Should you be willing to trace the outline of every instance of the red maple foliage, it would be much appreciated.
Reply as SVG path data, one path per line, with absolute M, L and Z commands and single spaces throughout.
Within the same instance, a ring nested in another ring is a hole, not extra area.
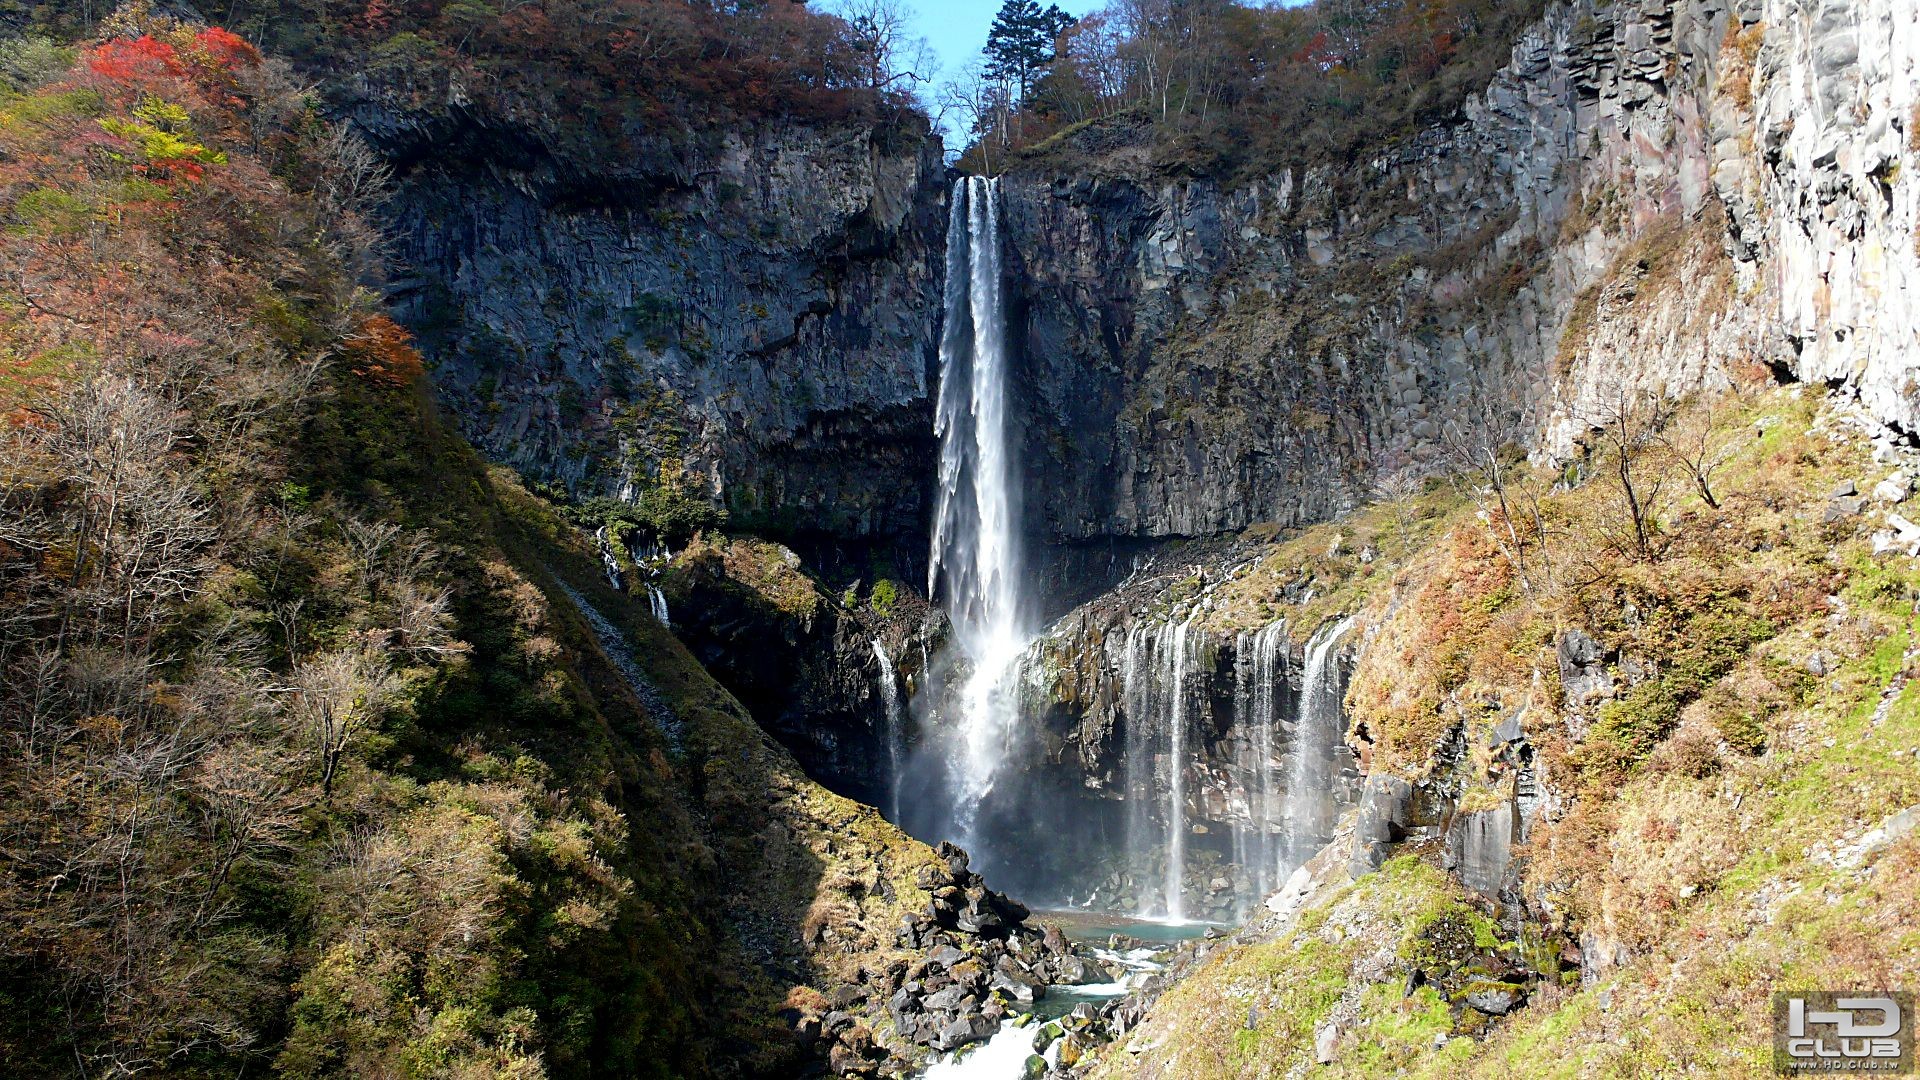
M 182 76 L 185 72 L 175 48 L 148 35 L 143 35 L 136 39 L 116 39 L 105 42 L 89 50 L 85 59 L 88 68 L 96 74 L 115 81 L 128 82 L 146 79 Z
M 258 64 L 261 58 L 257 49 L 244 39 L 220 27 L 210 27 L 195 33 L 192 49 L 195 59 L 223 71 L 229 71 Z

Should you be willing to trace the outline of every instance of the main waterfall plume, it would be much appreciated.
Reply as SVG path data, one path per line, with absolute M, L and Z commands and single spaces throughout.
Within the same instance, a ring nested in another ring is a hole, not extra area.
M 962 669 L 945 710 L 958 744 L 948 747 L 948 828 L 978 856 L 986 855 L 974 827 L 979 806 L 991 790 L 1010 735 L 1015 708 L 1010 677 L 1030 635 L 1021 610 L 1019 530 L 1020 500 L 1010 445 L 1008 382 L 996 182 L 982 178 L 964 178 L 955 185 L 951 205 L 946 262 L 945 309 L 935 427 L 939 443 L 938 486 L 929 569 L 929 592 L 943 602 Z

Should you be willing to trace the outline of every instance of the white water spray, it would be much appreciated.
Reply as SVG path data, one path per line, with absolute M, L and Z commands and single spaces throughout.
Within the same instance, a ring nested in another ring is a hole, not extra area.
M 1167 919 L 1174 922 L 1185 921 L 1185 861 L 1187 822 L 1186 791 L 1187 679 L 1189 629 L 1198 612 L 1197 606 L 1188 617 L 1172 629 L 1168 651 L 1171 679 L 1168 730 L 1167 862 L 1164 889 Z
M 1185 921 L 1185 866 L 1189 816 L 1187 802 L 1188 735 L 1192 719 L 1189 700 L 1194 692 L 1191 681 L 1206 635 L 1191 630 L 1198 608 L 1178 622 L 1166 622 L 1150 630 L 1137 623 L 1129 627 L 1122 665 L 1122 696 L 1127 726 L 1124 763 L 1128 795 L 1127 847 L 1130 866 L 1145 867 L 1156 845 L 1165 860 L 1158 888 L 1159 908 L 1151 908 L 1148 890 L 1142 889 L 1136 909 L 1140 918 Z M 1147 804 L 1156 797 L 1160 799 L 1161 820 L 1156 828 Z
M 1007 749 L 1015 710 L 1011 674 L 1030 637 L 1020 610 L 1019 498 L 1010 444 L 1008 352 L 1005 339 L 996 183 L 982 177 L 959 180 L 952 197 L 947 249 L 944 329 L 940 347 L 941 378 L 934 425 L 940 445 L 938 483 L 929 572 L 929 593 L 941 597 L 965 668 L 952 709 L 961 744 L 949 762 L 953 825 L 959 841 L 981 855 L 974 819 Z

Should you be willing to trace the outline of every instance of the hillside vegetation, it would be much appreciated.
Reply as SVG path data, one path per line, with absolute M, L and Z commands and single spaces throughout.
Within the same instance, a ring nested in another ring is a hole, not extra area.
M 912 879 L 934 854 L 806 779 L 660 626 L 603 583 L 590 541 L 447 433 L 429 405 L 420 356 L 374 301 L 379 236 L 366 214 L 385 177 L 363 146 L 317 114 L 312 99 L 237 35 L 148 16 L 109 23 L 104 38 L 71 50 L 28 38 L 0 51 L 0 251 L 11 288 L 0 316 L 0 922 L 0 1070 L 12 1075 L 230 1075 L 270 1069 L 284 1076 L 716 1075 L 794 1071 L 805 1058 L 790 1016 L 818 1014 L 826 991 L 889 959 L 899 912 L 927 901 Z
M 1126 0 L 1095 11 L 1068 27 L 1029 87 L 983 76 L 958 88 L 976 138 L 960 165 L 989 174 L 1010 168 L 1139 169 L 1224 179 L 1325 162 L 1344 163 L 1453 117 L 1468 95 L 1483 90 L 1494 71 L 1507 62 L 1514 36 L 1544 10 L 1541 0 L 1399 0 L 1366 4 L 1329 0 L 1303 5 L 1251 5 L 1222 0 L 1173 3 Z
M 576 124 L 583 144 L 652 129 L 670 138 L 772 117 L 831 122 L 896 110 L 906 102 L 886 50 L 872 40 L 873 31 L 791 0 L 744 4 L 687 3 L 682 0 L 632 0 L 614 5 L 568 0 L 538 4 L 499 4 L 481 0 L 345 0 L 315 4 L 244 0 L 204 12 L 265 49 L 310 72 L 347 78 L 359 88 L 390 92 L 399 103 L 439 109 L 449 93 L 496 121 L 528 120 L 554 110 L 595 115 Z M 27 7 L 26 29 L 58 38 L 89 37 L 114 29 L 109 7 L 55 3 Z

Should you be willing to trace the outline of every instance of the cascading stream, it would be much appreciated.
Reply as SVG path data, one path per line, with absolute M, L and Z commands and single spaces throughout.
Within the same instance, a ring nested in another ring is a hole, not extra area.
M 974 823 L 1008 747 L 1015 708 L 1011 675 L 1030 637 L 1020 605 L 1019 495 L 1010 446 L 1008 352 L 1005 339 L 996 183 L 986 178 L 964 178 L 956 184 L 951 207 L 947 249 L 944 328 L 940 348 L 940 384 L 934 426 L 939 443 L 938 482 L 929 572 L 929 592 L 942 600 L 964 669 L 947 710 L 957 728 L 958 744 L 948 761 L 950 823 L 960 843 L 985 857 Z

